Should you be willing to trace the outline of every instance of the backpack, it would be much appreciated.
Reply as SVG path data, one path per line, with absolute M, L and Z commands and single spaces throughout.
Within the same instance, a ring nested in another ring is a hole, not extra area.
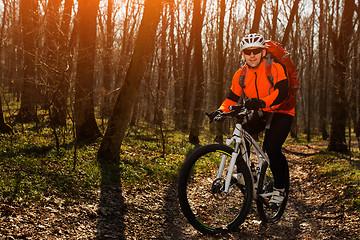
M 281 64 L 284 68 L 286 72 L 288 79 L 289 91 L 288 96 L 280 105 L 276 110 L 289 110 L 295 107 L 296 103 L 296 99 L 295 96 L 300 86 L 300 84 L 297 78 L 297 73 L 296 69 L 287 52 L 284 48 L 282 48 L 280 44 L 276 42 L 271 40 L 266 40 L 266 46 L 267 54 L 265 57 L 265 62 L 266 74 L 271 86 L 269 90 L 274 86 L 274 79 L 272 75 L 271 68 L 272 70 L 272 64 L 275 60 Z M 239 79 L 239 83 L 242 89 L 246 88 L 245 87 L 246 69 L 244 66 L 241 71 Z M 244 91 L 243 89 L 242 97 L 245 97 Z

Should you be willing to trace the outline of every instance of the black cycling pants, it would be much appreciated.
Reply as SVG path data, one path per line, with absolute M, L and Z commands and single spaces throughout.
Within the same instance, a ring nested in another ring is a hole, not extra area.
M 291 129 L 292 122 L 294 117 L 288 114 L 278 113 L 273 113 L 270 128 L 265 130 L 264 147 L 265 151 L 270 159 L 270 168 L 273 174 L 274 178 L 274 187 L 280 189 L 284 188 L 286 173 L 287 161 L 284 155 L 281 150 L 282 146 L 286 139 Z M 265 129 L 266 124 L 268 119 L 271 115 L 269 113 L 265 113 L 264 116 L 259 117 L 255 116 L 250 118 L 243 126 L 245 130 L 251 134 L 255 134 Z
M 284 188 L 285 179 L 286 175 L 287 160 L 282 152 L 282 146 L 286 139 L 291 129 L 292 122 L 293 120 L 293 116 L 286 114 L 278 113 L 274 113 L 271 123 L 270 128 L 266 130 L 265 134 L 264 143 L 264 148 L 270 160 L 270 167 L 274 177 L 274 187 L 280 189 Z

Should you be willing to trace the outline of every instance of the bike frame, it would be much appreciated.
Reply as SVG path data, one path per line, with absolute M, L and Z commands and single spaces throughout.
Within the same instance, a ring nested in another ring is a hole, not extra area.
M 226 175 L 224 193 L 230 193 L 232 189 L 230 186 L 231 179 L 234 169 L 235 164 L 238 156 L 241 152 L 243 158 L 247 165 L 253 177 L 252 181 L 254 197 L 255 200 L 257 197 L 257 193 L 258 181 L 263 164 L 266 162 L 270 165 L 270 162 L 268 157 L 255 140 L 249 133 L 245 131 L 240 123 L 237 123 L 235 126 L 232 137 L 226 140 L 226 145 L 229 146 L 234 142 L 234 151 L 233 151 L 228 170 Z M 258 159 L 258 165 L 255 169 L 251 169 L 251 165 L 248 153 L 247 154 L 246 140 L 251 144 L 251 148 L 255 153 Z M 222 157 L 217 175 L 218 180 L 222 176 L 225 166 L 227 155 L 224 154 Z

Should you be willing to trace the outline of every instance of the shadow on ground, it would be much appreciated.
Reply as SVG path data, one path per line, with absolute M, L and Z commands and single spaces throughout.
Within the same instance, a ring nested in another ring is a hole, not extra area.
M 120 176 L 120 170 L 117 164 L 101 163 L 100 166 L 102 175 L 100 201 L 98 211 L 98 218 L 96 239 L 125 239 L 124 228 L 125 230 L 124 216 L 126 212 L 126 208 L 123 197 L 122 192 L 122 188 Z
M 180 219 L 181 218 L 180 214 L 180 207 L 178 203 L 177 194 L 177 181 L 174 180 L 168 188 L 165 197 L 165 203 L 164 208 L 166 221 L 167 225 L 164 229 L 164 236 L 162 237 L 169 239 L 185 239 L 185 237 L 183 233 L 183 229 L 181 228 Z
M 305 157 L 309 157 L 315 155 L 315 153 L 310 153 L 298 152 L 294 151 L 284 148 L 282 149 L 284 153 L 288 154 L 292 154 L 296 156 Z

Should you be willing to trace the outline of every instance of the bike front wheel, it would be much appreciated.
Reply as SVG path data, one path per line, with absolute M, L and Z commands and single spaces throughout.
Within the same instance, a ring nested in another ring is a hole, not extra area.
M 178 195 L 181 208 L 184 215 L 193 227 L 203 233 L 208 234 L 213 234 L 221 232 L 227 232 L 235 230 L 245 219 L 250 209 L 251 205 L 253 188 L 250 172 L 245 162 L 238 159 L 237 170 L 233 173 L 241 173 L 243 177 L 243 181 L 232 180 L 230 187 L 231 191 L 228 193 L 224 193 L 224 188 L 226 176 L 226 172 L 218 179 L 217 175 L 221 159 L 226 159 L 227 164 L 224 169 L 227 170 L 232 155 L 233 149 L 227 146 L 219 144 L 209 144 L 201 147 L 194 151 L 185 161 L 180 172 L 178 186 Z
M 272 172 L 267 162 L 264 162 L 264 165 L 262 167 L 259 179 L 257 197 L 256 204 L 257 202 L 257 210 L 262 221 L 265 222 L 275 222 L 279 220 L 284 213 L 288 198 L 289 194 L 289 171 L 288 166 L 286 161 L 285 184 L 285 197 L 283 201 L 280 205 L 276 206 L 270 205 L 269 202 L 271 198 L 274 184 Z

